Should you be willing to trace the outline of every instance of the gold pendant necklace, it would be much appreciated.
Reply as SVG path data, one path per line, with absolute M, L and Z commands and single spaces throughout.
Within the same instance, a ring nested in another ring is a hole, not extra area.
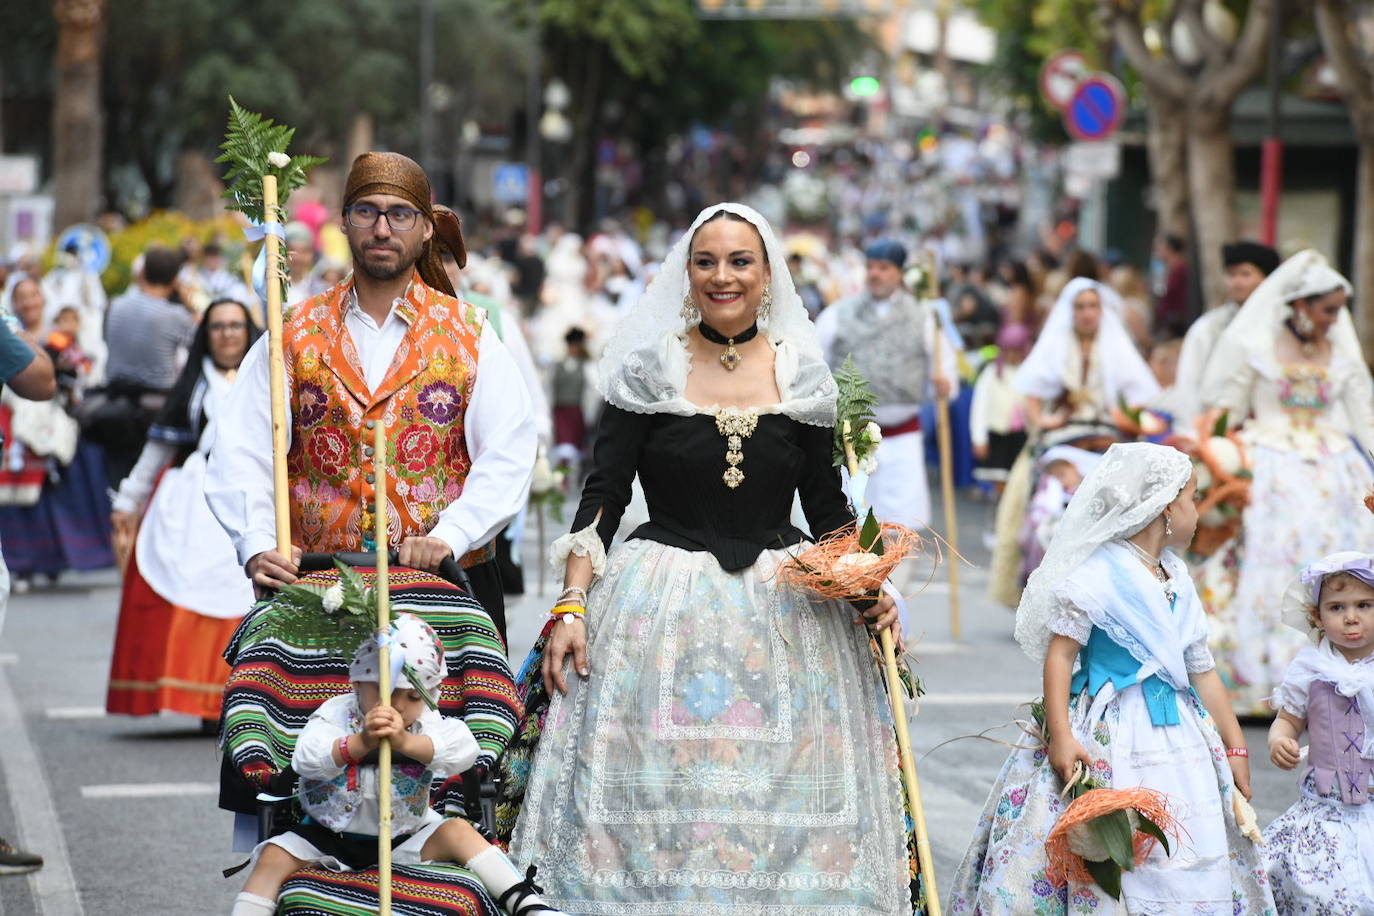
M 758 334 L 758 324 L 754 324 L 737 336 L 726 337 L 703 321 L 698 324 L 699 333 L 708 341 L 719 345 L 723 345 L 727 348 L 719 357 L 720 364 L 728 371 L 733 372 L 744 358 L 735 347 L 736 342 L 743 344 L 753 339 Z
M 745 412 L 735 409 L 721 409 L 716 416 L 716 425 L 719 433 L 726 438 L 727 445 L 726 462 L 728 466 L 721 478 L 729 489 L 736 489 L 745 478 L 739 467 L 743 460 L 742 447 L 742 440 L 751 436 L 757 425 L 758 415 L 753 412 Z

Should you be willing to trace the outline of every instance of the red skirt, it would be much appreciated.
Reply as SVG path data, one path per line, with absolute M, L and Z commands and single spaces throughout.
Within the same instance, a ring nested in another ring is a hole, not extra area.
M 219 719 L 224 688 L 231 669 L 221 656 L 242 618 L 212 618 L 166 601 L 147 584 L 140 573 L 134 547 L 125 573 L 106 704 L 108 713 L 149 715 L 164 711 L 183 713 L 203 719 Z

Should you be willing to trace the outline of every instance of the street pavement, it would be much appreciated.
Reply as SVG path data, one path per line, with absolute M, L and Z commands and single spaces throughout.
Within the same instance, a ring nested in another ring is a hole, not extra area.
M 117 576 L 112 572 L 67 575 L 56 588 L 40 586 L 11 600 L 0 649 L 0 834 L 47 857 L 45 869 L 27 876 L 0 876 L 0 916 L 82 916 L 228 913 L 243 876 L 225 879 L 220 871 L 244 858 L 230 851 L 231 815 L 216 808 L 219 756 L 212 738 L 199 734 L 199 721 L 177 715 L 143 718 L 106 716 L 103 707 L 119 597 Z M 907 571 L 908 578 L 928 584 L 912 599 L 908 644 L 927 693 L 910 727 L 939 886 L 946 893 L 990 787 L 1009 751 L 995 741 L 1016 742 L 1021 735 L 1009 722 L 1028 715 L 1019 705 L 1040 694 L 1039 673 L 1011 639 L 1013 614 L 987 599 L 988 552 L 980 540 L 991 516 L 988 503 L 961 496 L 958 503 L 963 563 L 959 569 L 962 636 L 952 638 L 949 613 L 949 561 L 931 574 L 928 566 Z M 538 566 L 545 552 L 530 524 L 524 550 L 528 594 L 510 600 L 512 667 L 519 667 L 558 589 L 550 579 L 538 595 Z M 1255 806 L 1263 824 L 1281 812 L 1296 796 L 1291 776 L 1268 763 L 1263 725 L 1246 727 L 1256 785 Z M 985 732 L 991 740 L 965 737 Z

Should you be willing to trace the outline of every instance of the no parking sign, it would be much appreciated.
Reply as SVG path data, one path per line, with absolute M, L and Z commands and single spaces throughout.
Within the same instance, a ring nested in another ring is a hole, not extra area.
M 1120 124 L 1125 110 L 1125 92 L 1120 82 L 1109 74 L 1096 73 L 1081 81 L 1063 112 L 1065 128 L 1071 136 L 1080 141 L 1096 141 L 1108 139 Z

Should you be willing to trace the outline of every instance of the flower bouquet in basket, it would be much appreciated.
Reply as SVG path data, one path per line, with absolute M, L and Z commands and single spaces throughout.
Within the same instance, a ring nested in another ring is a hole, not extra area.
M 1185 450 L 1193 460 L 1198 480 L 1197 492 L 1199 521 L 1191 552 L 1200 557 L 1209 556 L 1234 535 L 1240 527 L 1243 510 L 1248 503 L 1252 476 L 1243 444 L 1235 432 L 1228 432 L 1227 413 L 1213 413 L 1197 418 L 1196 444 Z
M 1170 836 L 1177 837 L 1180 828 L 1161 792 L 1141 787 L 1117 789 L 1103 786 L 1086 773 L 1080 761 L 1073 778 L 1063 792 L 1074 799 L 1056 822 L 1045 843 L 1048 860 L 1047 879 L 1059 888 L 1071 881 L 1080 884 L 1095 883 L 1114 899 L 1120 900 L 1122 874 L 1143 862 L 1157 844 L 1162 845 L 1166 855 L 1170 852 Z

